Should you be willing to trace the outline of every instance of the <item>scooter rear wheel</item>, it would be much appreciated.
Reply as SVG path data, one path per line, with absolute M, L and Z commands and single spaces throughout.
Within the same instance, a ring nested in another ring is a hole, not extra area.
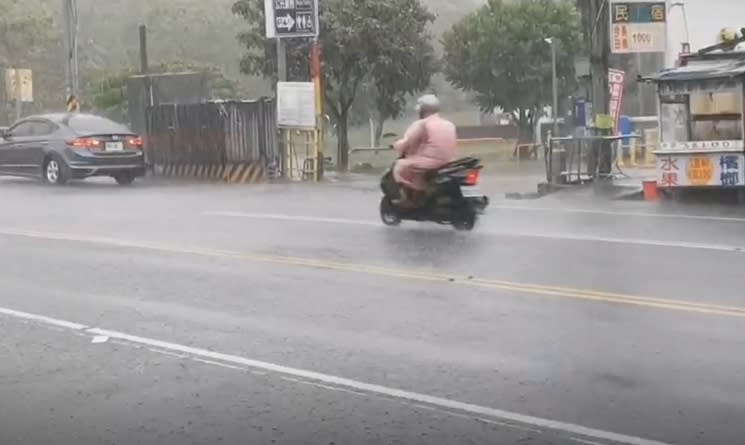
M 459 231 L 470 231 L 474 229 L 477 219 L 477 214 L 471 211 L 465 211 L 454 221 L 452 222 L 452 226 Z
M 381 219 L 384 224 L 388 226 L 396 226 L 400 225 L 401 219 L 395 207 L 389 198 L 384 196 L 381 200 L 380 205 L 380 213 Z

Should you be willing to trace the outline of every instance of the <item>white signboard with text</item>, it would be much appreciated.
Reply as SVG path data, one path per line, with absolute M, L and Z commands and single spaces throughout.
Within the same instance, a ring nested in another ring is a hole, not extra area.
M 12 69 L 5 69 L 6 98 L 14 101 L 20 96 L 20 101 L 29 103 L 34 102 L 33 87 L 33 72 L 29 69 Z M 20 79 L 20 86 L 18 83 Z
M 705 187 L 709 186 L 722 187 L 735 187 L 745 185 L 745 155 L 733 153 L 702 153 L 698 154 L 665 154 L 657 156 L 657 177 L 658 185 L 665 188 L 686 187 Z
M 665 53 L 667 46 L 667 10 L 665 1 L 633 0 L 610 0 L 610 32 L 611 52 L 615 54 L 650 53 Z
M 277 114 L 278 124 L 280 127 L 303 128 L 316 128 L 315 89 L 315 85 L 311 82 L 277 82 Z

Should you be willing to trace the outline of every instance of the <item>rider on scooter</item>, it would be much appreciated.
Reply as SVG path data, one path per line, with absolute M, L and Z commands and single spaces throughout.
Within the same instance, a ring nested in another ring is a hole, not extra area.
M 427 171 L 435 170 L 455 160 L 456 156 L 456 127 L 452 122 L 440 116 L 440 101 L 435 95 L 427 94 L 418 99 L 417 106 L 420 118 L 409 126 L 403 138 L 394 143 L 394 148 L 400 156 L 393 169 L 393 177 L 401 188 L 401 198 L 396 204 L 402 207 L 415 207 L 427 186 L 425 176 Z

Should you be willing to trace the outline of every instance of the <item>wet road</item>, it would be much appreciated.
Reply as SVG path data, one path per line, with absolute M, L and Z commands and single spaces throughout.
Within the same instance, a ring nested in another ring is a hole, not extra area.
M 741 444 L 745 414 L 745 359 L 740 352 L 745 344 L 744 213 L 734 209 L 653 207 L 642 203 L 592 203 L 554 199 L 514 202 L 497 199 L 474 233 L 458 233 L 442 227 L 410 224 L 391 230 L 377 222 L 377 191 L 336 185 L 243 187 L 143 184 L 126 190 L 103 183 L 83 183 L 57 189 L 23 181 L 1 180 L 0 185 L 0 325 L 0 443 L 165 443 L 237 443 L 608 444 Z

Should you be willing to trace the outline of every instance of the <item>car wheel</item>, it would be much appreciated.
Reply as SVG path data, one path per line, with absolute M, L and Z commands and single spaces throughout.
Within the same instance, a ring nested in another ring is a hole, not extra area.
M 115 175 L 114 178 L 119 185 L 131 185 L 134 181 L 135 177 L 133 173 L 127 172 L 123 172 Z
M 401 224 L 401 219 L 397 212 L 395 207 L 389 198 L 384 196 L 381 200 L 380 207 L 380 213 L 381 219 L 384 224 L 388 226 L 397 226 Z
M 53 156 L 48 158 L 44 164 L 43 171 L 43 181 L 52 185 L 63 185 L 68 182 L 69 178 L 66 164 L 57 157 Z

